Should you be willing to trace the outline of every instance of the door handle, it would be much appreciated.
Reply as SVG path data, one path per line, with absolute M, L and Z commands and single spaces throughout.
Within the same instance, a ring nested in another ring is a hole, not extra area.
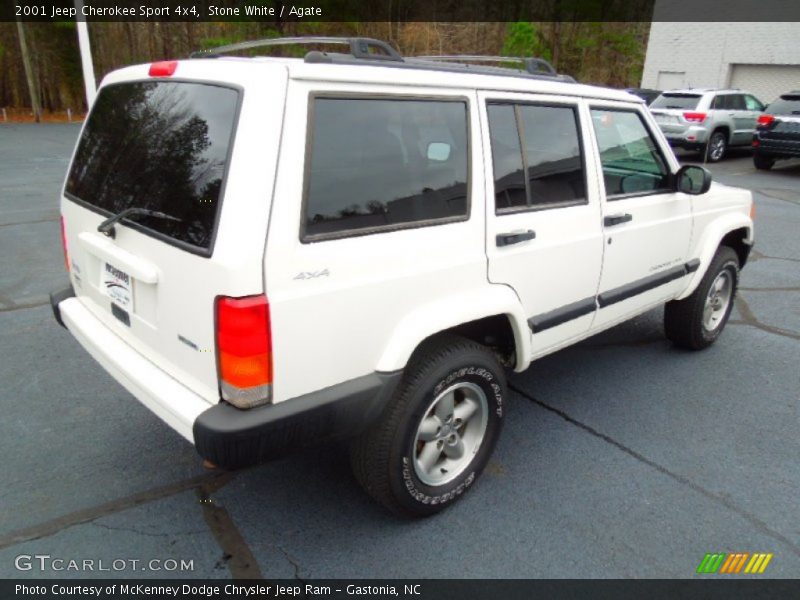
M 496 245 L 499 247 L 506 246 L 534 239 L 537 236 L 533 230 L 528 230 L 524 232 L 513 232 L 497 234 L 496 239 Z
M 632 221 L 633 218 L 631 214 L 627 213 L 621 214 L 611 215 L 604 217 L 604 226 L 608 227 L 613 226 Z

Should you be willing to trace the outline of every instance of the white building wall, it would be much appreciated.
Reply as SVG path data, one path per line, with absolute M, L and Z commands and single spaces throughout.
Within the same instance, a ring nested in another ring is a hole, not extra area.
M 764 65 L 800 65 L 800 22 L 652 22 L 641 86 L 645 88 L 659 88 L 659 73 L 684 73 L 682 87 L 728 87 L 731 82 L 732 65 L 739 64 Z M 675 81 L 677 76 L 673 75 L 666 80 Z

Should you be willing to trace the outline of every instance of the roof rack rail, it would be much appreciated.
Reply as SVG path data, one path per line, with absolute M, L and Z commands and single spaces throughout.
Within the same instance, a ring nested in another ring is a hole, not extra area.
M 356 37 L 341 37 L 306 36 L 302 37 L 267 38 L 231 44 L 190 53 L 190 58 L 215 58 L 221 55 L 236 51 L 263 47 L 292 45 L 331 44 L 349 45 L 350 53 L 354 58 L 381 61 L 391 61 L 402 62 L 403 58 L 393 47 L 386 42 L 372 38 Z M 370 48 L 379 49 L 382 53 L 370 53 Z
M 413 57 L 418 59 L 434 61 L 468 63 L 473 62 L 496 63 L 521 63 L 526 72 L 537 75 L 559 75 L 550 63 L 544 59 L 536 57 L 512 57 L 498 56 L 476 55 L 425 55 Z

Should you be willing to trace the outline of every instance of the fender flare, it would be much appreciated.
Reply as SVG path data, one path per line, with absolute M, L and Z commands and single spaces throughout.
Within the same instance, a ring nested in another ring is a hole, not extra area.
M 696 246 L 699 250 L 699 255 L 691 258 L 700 258 L 700 267 L 695 271 L 686 288 L 675 300 L 681 300 L 689 296 L 696 290 L 705 274 L 710 263 L 725 236 L 732 231 L 745 228 L 748 232 L 744 243 L 753 244 L 753 222 L 747 215 L 740 213 L 728 213 L 718 218 L 704 228 L 702 237 Z
M 376 372 L 389 372 L 403 369 L 419 344 L 431 336 L 461 324 L 491 316 L 502 315 L 508 318 L 513 332 L 515 345 L 515 371 L 520 372 L 526 369 L 529 364 L 532 350 L 531 341 L 531 333 L 521 304 L 516 294 L 510 287 L 503 285 L 489 285 L 467 292 L 460 292 L 419 306 L 400 320 L 394 329 L 377 365 Z

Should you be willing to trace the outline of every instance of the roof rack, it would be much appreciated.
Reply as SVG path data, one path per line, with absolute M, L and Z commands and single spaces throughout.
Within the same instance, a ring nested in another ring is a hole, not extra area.
M 554 80 L 575 83 L 574 77 L 557 73 L 550 63 L 540 58 L 456 55 L 403 57 L 390 45 L 384 41 L 370 38 L 356 37 L 342 37 L 306 36 L 300 37 L 272 38 L 241 42 L 191 53 L 190 58 L 216 58 L 228 53 L 255 48 L 294 45 L 335 44 L 349 46 L 349 53 L 324 52 L 313 50 L 306 53 L 303 61 L 310 63 L 344 64 L 354 66 L 380 63 L 382 67 L 389 67 L 421 70 Z M 521 63 L 524 69 L 510 69 L 504 66 L 468 64 L 472 62 L 505 63 Z
M 397 61 L 403 62 L 402 56 L 388 43 L 377 39 L 358 37 L 340 37 L 304 36 L 300 37 L 270 38 L 241 42 L 194 52 L 190 54 L 190 58 L 215 58 L 223 54 L 242 50 L 265 47 L 291 45 L 334 44 L 349 45 L 350 53 L 354 58 L 368 60 Z M 377 53 L 370 52 L 370 48 L 375 48 L 381 51 Z
M 535 57 L 513 57 L 499 56 L 477 55 L 425 55 L 413 57 L 423 60 L 464 63 L 468 64 L 473 62 L 494 63 L 521 63 L 525 71 L 532 74 L 541 75 L 541 74 L 558 75 L 557 71 L 554 68 L 549 62 L 541 58 Z

